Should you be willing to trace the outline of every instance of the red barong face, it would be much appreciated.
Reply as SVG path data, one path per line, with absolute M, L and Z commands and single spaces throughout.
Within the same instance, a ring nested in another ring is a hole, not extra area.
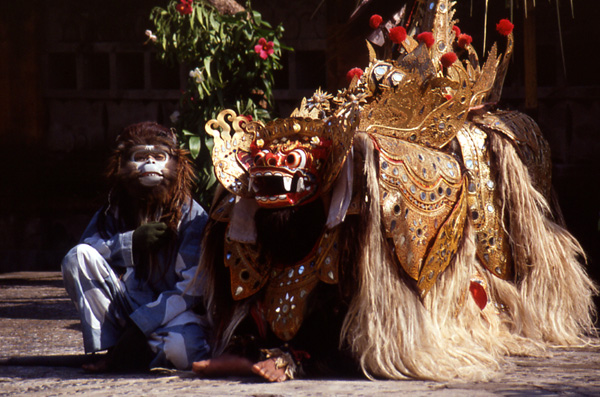
M 322 184 L 324 165 L 331 152 L 331 141 L 322 139 L 316 136 L 311 137 L 296 135 L 271 139 L 267 141 L 260 139 L 256 139 L 251 143 L 248 169 L 250 177 L 249 189 L 254 195 L 259 206 L 269 208 L 277 208 L 293 206 L 307 203 L 317 198 Z

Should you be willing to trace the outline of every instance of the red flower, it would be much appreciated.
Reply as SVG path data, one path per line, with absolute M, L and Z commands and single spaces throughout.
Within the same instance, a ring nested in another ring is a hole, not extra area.
M 461 33 L 461 31 L 459 27 L 455 25 L 452 28 L 453 32 L 454 32 L 456 37 L 458 37 Z
M 192 5 L 193 1 L 194 0 L 181 0 L 181 2 L 176 5 L 176 10 L 183 15 L 187 15 L 192 13 L 193 11 Z
M 260 38 L 257 45 L 255 45 L 254 49 L 257 54 L 263 59 L 267 59 L 270 55 L 274 53 L 273 45 L 274 47 L 274 45 L 272 41 L 267 42 L 265 38 Z
M 347 72 L 346 77 L 348 83 L 351 83 L 354 78 L 354 76 L 358 76 L 358 80 L 359 79 L 361 78 L 363 74 L 363 70 L 357 67 L 355 67 Z
M 424 43 L 425 43 L 428 48 L 431 48 L 434 43 L 435 40 L 433 34 L 430 32 L 423 32 L 416 36 L 417 41 Z
M 382 18 L 380 15 L 376 14 L 375 14 L 371 16 L 369 20 L 369 26 L 373 29 L 377 29 L 380 25 L 382 22 Z
M 397 44 L 401 44 L 406 38 L 407 34 L 405 28 L 400 26 L 399 26 L 392 28 L 389 33 L 389 38 L 390 36 L 391 41 Z
M 499 21 L 499 22 L 496 26 L 496 30 L 501 34 L 505 36 L 507 36 L 513 31 L 514 25 L 507 19 L 503 19 Z
M 458 40 L 457 43 L 459 47 L 463 48 L 468 45 L 472 43 L 472 38 L 470 35 L 466 34 L 461 34 L 458 36 Z
M 242 117 L 243 117 L 249 122 L 253 121 L 253 116 L 251 115 L 242 115 Z
M 458 58 L 456 54 L 453 52 L 449 52 L 442 55 L 442 56 L 440 60 L 443 67 L 446 68 L 450 67 Z

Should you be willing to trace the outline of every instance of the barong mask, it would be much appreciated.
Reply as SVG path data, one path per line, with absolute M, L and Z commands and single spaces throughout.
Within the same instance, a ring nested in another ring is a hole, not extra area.
M 308 203 L 330 190 L 342 167 L 352 143 L 354 131 L 358 124 L 358 114 L 357 107 L 346 108 L 324 120 L 296 117 L 273 121 L 265 125 L 260 122 L 247 122 L 243 116 L 238 116 L 231 110 L 222 111 L 217 118 L 207 123 L 206 131 L 214 137 L 213 160 L 216 176 L 225 188 L 237 196 L 254 199 L 259 206 L 269 208 L 289 207 Z M 233 128 L 234 134 L 229 134 Z

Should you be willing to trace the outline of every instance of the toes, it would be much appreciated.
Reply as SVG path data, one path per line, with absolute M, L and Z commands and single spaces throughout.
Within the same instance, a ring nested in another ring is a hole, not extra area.
M 251 369 L 253 373 L 262 377 L 265 377 L 266 375 L 264 370 L 260 364 L 261 363 L 257 363 L 257 364 L 252 365 Z
M 278 382 L 282 382 L 288 380 L 287 375 L 284 373 L 280 375 L 276 380 Z
M 210 364 L 210 360 L 201 360 L 203 361 L 193 362 L 192 367 L 192 371 L 196 373 L 201 374 L 208 368 Z
M 277 368 L 275 367 L 273 362 L 267 360 L 267 361 L 260 362 L 252 366 L 252 372 L 270 382 L 281 382 L 287 380 L 287 377 L 283 369 Z

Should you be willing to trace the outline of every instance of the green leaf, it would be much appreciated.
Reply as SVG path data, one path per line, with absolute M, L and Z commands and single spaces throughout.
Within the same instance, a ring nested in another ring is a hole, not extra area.
M 280 60 L 283 52 L 293 50 L 281 44 L 284 29 L 281 24 L 274 28 L 269 22 L 263 20 L 262 15 L 251 8 L 250 1 L 245 2 L 247 11 L 233 15 L 220 15 L 205 1 L 195 1 L 193 15 L 181 15 L 175 8 L 180 0 L 169 0 L 165 8 L 154 7 L 150 13 L 151 29 L 158 38 L 153 47 L 157 53 L 157 58 L 166 63 L 181 63 L 189 70 L 197 66 L 204 69 L 204 79 L 199 85 L 190 77 L 186 91 L 180 96 L 179 107 L 180 117 L 177 125 L 183 138 L 182 145 L 190 151 L 198 170 L 199 187 L 204 190 L 196 192 L 205 202 L 210 201 L 211 187 L 216 185 L 211 158 L 213 139 L 204 130 L 204 124 L 225 108 L 235 109 L 241 114 L 252 114 L 255 119 L 267 121 L 271 119 L 271 108 L 264 109 L 259 106 L 254 91 L 263 90 L 265 99 L 270 106 L 273 102 L 273 71 L 282 68 Z M 253 49 L 261 37 L 275 42 L 275 53 L 265 61 L 259 58 Z
M 203 58 L 204 67 L 205 71 L 208 78 L 212 78 L 211 73 L 211 66 L 212 58 L 211 56 L 207 56 Z
M 190 155 L 195 159 L 197 158 L 200 151 L 201 146 L 201 142 L 199 137 L 197 136 L 190 136 L 189 141 L 188 140 Z

